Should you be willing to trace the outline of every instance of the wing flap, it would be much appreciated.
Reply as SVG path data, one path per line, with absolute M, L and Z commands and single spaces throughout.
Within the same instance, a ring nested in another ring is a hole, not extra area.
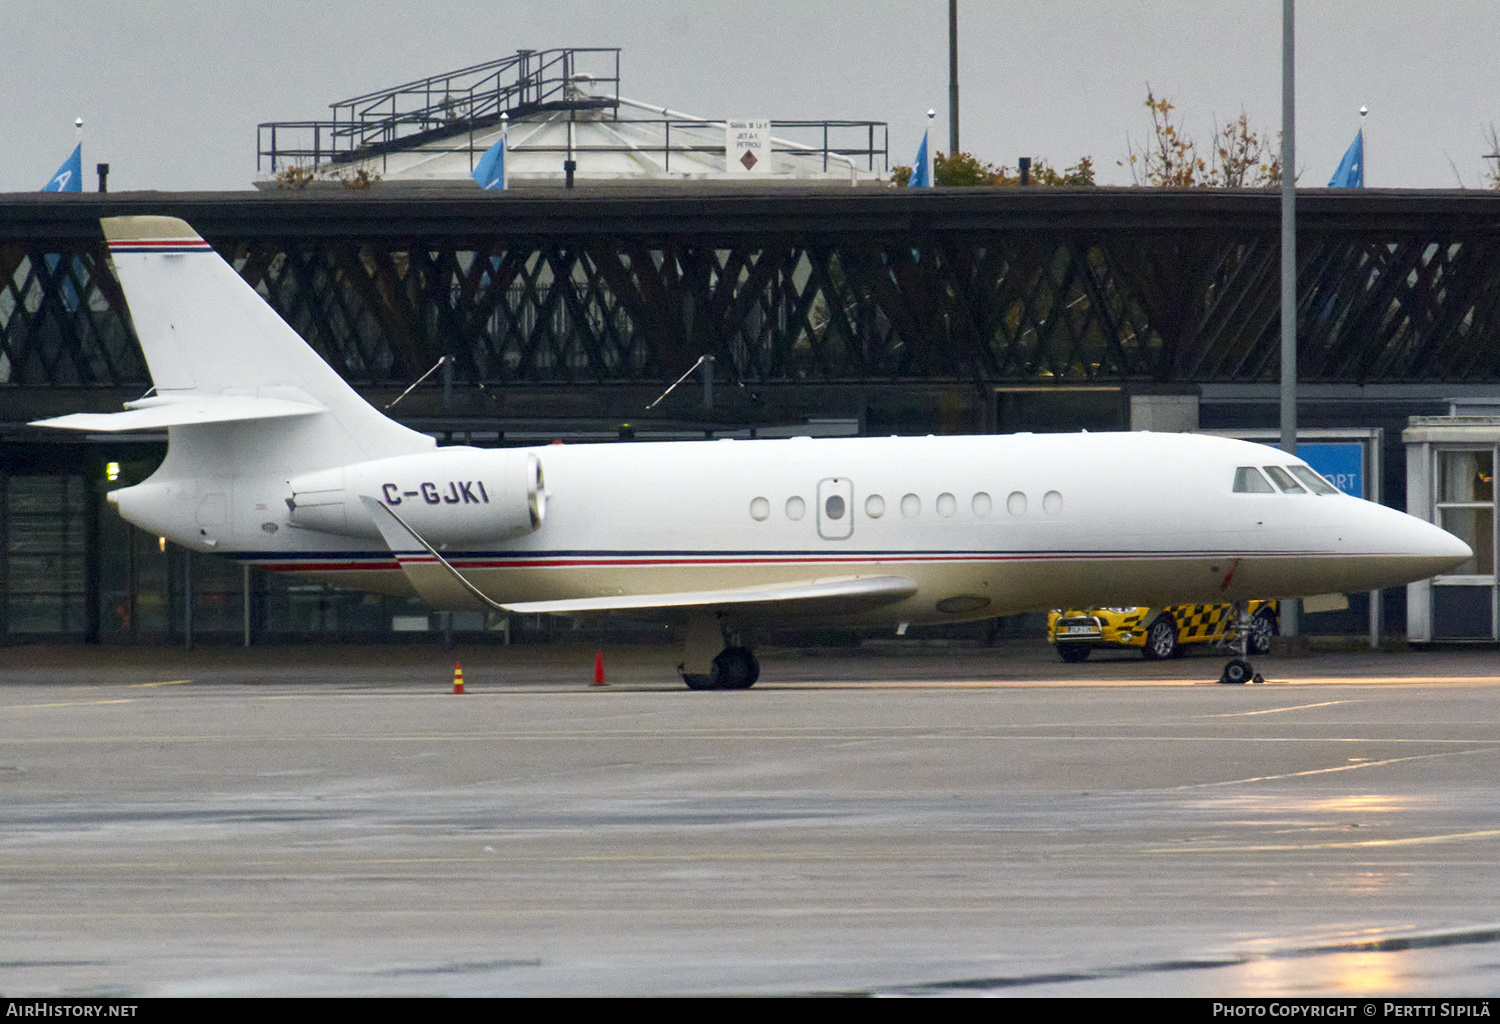
M 281 399 L 246 396 L 203 395 L 187 397 L 164 397 L 119 413 L 78 413 L 32 422 L 32 426 L 106 433 L 162 428 L 170 426 L 312 415 L 325 411 L 321 406 Z

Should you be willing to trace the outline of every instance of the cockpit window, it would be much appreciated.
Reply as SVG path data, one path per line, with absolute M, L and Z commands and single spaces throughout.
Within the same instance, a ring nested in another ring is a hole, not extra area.
M 1288 466 L 1291 473 L 1315 494 L 1324 495 L 1339 493 L 1338 489 L 1332 485 L 1309 467 L 1297 465 Z
M 1282 491 L 1286 493 L 1306 494 L 1306 490 L 1299 484 L 1292 477 L 1284 468 L 1276 466 L 1265 466 L 1265 471 Z
M 1240 467 L 1236 469 L 1233 489 L 1233 493 L 1276 493 L 1272 487 L 1255 467 Z

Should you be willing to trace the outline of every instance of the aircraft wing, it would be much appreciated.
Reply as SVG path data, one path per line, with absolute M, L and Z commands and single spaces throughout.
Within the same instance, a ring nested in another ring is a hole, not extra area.
M 511 613 L 577 615 L 635 611 L 640 612 L 722 608 L 749 617 L 771 614 L 781 617 L 803 617 L 852 614 L 912 597 L 919 587 L 913 579 L 897 576 L 827 578 L 763 586 L 700 591 L 510 603 L 499 603 L 485 595 L 387 505 L 370 496 L 360 497 L 409 581 L 422 597 L 439 608 L 473 610 L 488 608 Z
M 917 589 L 916 581 L 898 576 L 819 579 L 764 586 L 704 591 L 652 594 L 504 604 L 505 611 L 523 614 L 541 613 L 572 615 L 618 611 L 642 611 L 712 607 L 733 608 L 738 614 L 772 613 L 791 616 L 850 614 L 902 600 L 913 595 Z
M 164 396 L 131 404 L 127 411 L 115 413 L 78 413 L 32 422 L 31 426 L 99 432 L 117 432 L 161 428 L 169 426 L 311 415 L 325 411 L 321 406 L 282 399 L 245 396 L 201 395 L 197 396 Z

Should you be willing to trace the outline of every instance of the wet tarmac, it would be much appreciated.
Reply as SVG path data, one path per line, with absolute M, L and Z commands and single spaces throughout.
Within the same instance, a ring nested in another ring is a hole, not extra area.
M 1422 653 L 1331 652 L 1259 663 L 1263 686 L 1213 686 L 1220 662 L 1206 657 L 1152 664 L 1122 657 L 1066 666 L 1038 643 L 993 648 L 766 654 L 762 684 L 742 693 L 692 693 L 662 678 L 660 649 L 607 650 L 608 687 L 591 687 L 593 648 L 460 648 L 468 693 L 451 694 L 451 654 L 423 648 L 167 652 L 0 649 L 0 991 L 8 995 L 141 995 L 865 993 L 899 995 L 1496 995 L 1500 986 L 1500 654 L 1485 649 Z

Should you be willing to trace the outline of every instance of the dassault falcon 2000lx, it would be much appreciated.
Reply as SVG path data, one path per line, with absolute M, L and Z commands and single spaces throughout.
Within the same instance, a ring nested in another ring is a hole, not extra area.
M 691 688 L 737 689 L 753 685 L 760 668 L 744 639 L 758 623 L 821 621 L 870 626 L 961 621 L 1057 607 L 1227 602 L 1368 590 L 1402 584 L 1454 567 L 1472 554 L 1465 543 L 1425 521 L 1337 492 L 1302 462 L 1261 445 L 1200 435 L 1144 433 L 708 441 L 487 449 L 445 447 L 390 420 L 364 402 L 184 221 L 166 217 L 119 217 L 101 221 L 155 386 L 155 394 L 110 414 L 72 414 L 39 424 L 93 432 L 168 429 L 168 456 L 150 479 L 108 495 L 125 520 L 194 550 L 218 552 L 267 569 L 310 573 L 349 589 L 418 594 L 437 608 L 578 616 L 635 615 L 686 624 L 686 653 L 677 668 Z M 1225 672 L 1243 682 L 1250 666 L 1240 659 Z

